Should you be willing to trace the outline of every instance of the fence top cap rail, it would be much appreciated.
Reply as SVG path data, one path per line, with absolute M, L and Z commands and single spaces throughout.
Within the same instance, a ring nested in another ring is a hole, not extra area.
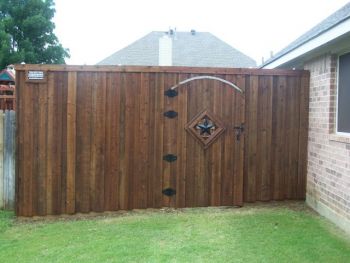
M 275 75 L 294 76 L 309 75 L 309 71 L 301 70 L 270 69 L 246 68 L 224 68 L 202 67 L 188 67 L 166 66 L 116 66 L 112 65 L 108 66 L 104 65 L 71 65 L 37 64 L 19 64 L 15 65 L 15 71 L 26 71 L 30 70 L 41 71 L 67 71 L 76 72 L 80 71 L 95 72 L 118 72 L 151 73 L 182 73 L 209 74 L 221 74 L 244 75 Z

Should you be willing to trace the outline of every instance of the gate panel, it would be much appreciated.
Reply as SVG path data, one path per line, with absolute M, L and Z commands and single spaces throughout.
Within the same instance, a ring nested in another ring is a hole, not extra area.
M 177 160 L 177 165 L 172 162 L 164 162 L 166 169 L 163 170 L 163 188 L 169 187 L 180 191 L 181 197 L 165 197 L 164 206 L 187 207 L 217 205 L 242 205 L 242 194 L 243 182 L 242 178 L 243 156 L 243 143 L 236 139 L 234 128 L 244 122 L 244 111 L 243 96 L 226 84 L 211 79 L 206 80 L 195 80 L 177 87 L 178 97 L 166 97 L 165 111 L 177 109 L 178 113 L 177 118 L 165 118 L 164 135 L 165 154 L 176 152 Z M 202 144 L 199 138 L 194 137 L 195 132 L 189 132 L 188 125 L 192 122 L 201 121 L 199 115 L 205 111 L 218 129 L 225 130 L 208 146 Z M 168 79 L 167 87 L 171 87 L 177 84 L 173 79 Z M 230 76 L 227 80 L 236 82 L 236 76 Z M 225 76 L 217 76 L 222 78 Z

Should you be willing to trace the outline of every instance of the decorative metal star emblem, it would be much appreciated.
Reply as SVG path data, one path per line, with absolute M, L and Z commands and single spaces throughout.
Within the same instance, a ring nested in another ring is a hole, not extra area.
M 213 142 L 225 131 L 225 127 L 223 123 L 211 112 L 205 109 L 204 111 L 195 116 L 185 127 L 187 131 L 203 145 L 205 149 Z
M 200 135 L 205 135 L 205 133 L 209 135 L 211 135 L 211 131 L 216 128 L 215 127 L 215 126 L 211 121 L 210 122 L 206 116 L 205 118 L 204 118 L 202 123 L 197 124 L 196 129 L 200 130 Z

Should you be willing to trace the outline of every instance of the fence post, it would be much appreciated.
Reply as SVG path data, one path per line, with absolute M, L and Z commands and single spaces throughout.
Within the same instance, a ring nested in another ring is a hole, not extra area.
M 4 143 L 5 147 L 4 156 L 4 162 L 3 166 L 4 174 L 3 173 L 4 181 L 4 209 L 14 209 L 14 196 L 15 190 L 14 192 L 15 186 L 14 182 L 15 174 L 15 116 L 15 112 L 6 110 L 5 113 L 5 122 Z
M 4 144 L 4 114 L 3 110 L 0 110 L 0 209 L 3 209 L 4 207 L 4 185 L 3 166 L 3 162 Z

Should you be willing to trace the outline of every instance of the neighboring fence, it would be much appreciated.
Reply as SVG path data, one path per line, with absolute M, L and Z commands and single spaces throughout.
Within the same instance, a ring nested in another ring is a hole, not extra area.
M 14 209 L 15 197 L 15 128 L 16 116 L 14 111 L 4 111 L 0 110 L 0 209 Z
M 182 207 L 228 205 L 241 205 L 245 202 L 296 199 L 305 199 L 306 166 L 307 162 L 308 102 L 309 74 L 305 71 L 160 67 L 125 67 L 18 65 L 16 69 L 17 115 L 16 215 L 27 216 L 155 207 Z M 205 75 L 210 78 L 194 80 L 172 90 L 169 89 L 182 81 Z M 214 139 L 211 145 L 204 145 L 195 136 L 201 136 L 202 141 Z M 245 92 L 241 93 L 232 87 L 236 85 Z M 216 127 L 212 130 L 210 125 L 213 121 Z M 205 128 L 199 133 L 199 124 Z M 218 136 L 211 138 L 211 131 Z
M 0 87 L 0 110 L 15 110 L 16 108 L 16 104 L 15 85 L 5 85 L 1 84 Z

